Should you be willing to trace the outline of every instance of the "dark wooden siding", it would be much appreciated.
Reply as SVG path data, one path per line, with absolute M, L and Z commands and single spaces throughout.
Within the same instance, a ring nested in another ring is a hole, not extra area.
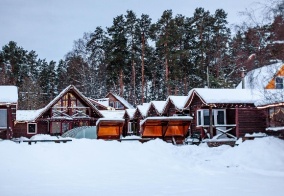
M 195 95 L 192 100 L 191 105 L 189 105 L 189 113 L 193 118 L 192 122 L 191 123 L 190 130 L 191 128 L 191 134 L 196 133 L 202 134 L 201 133 L 201 128 L 198 128 L 196 127 L 197 123 L 197 119 L 196 121 L 197 115 L 197 110 L 201 108 L 202 102 L 199 97 Z
M 29 138 L 35 135 L 35 134 L 28 134 L 27 131 L 27 123 L 17 123 L 15 126 L 13 136 L 15 138 L 21 137 L 25 137 Z M 48 129 L 48 123 L 44 121 L 41 121 L 37 123 L 37 132 L 36 134 L 49 134 Z
M 239 113 L 238 119 L 239 133 L 240 133 L 239 137 L 242 137 L 247 133 L 251 134 L 255 132 L 255 133 L 260 132 L 265 132 L 266 124 L 266 116 L 265 111 L 254 108 L 239 108 L 238 111 L 238 115 Z
M 227 124 L 236 124 L 236 118 L 235 113 L 236 115 L 236 109 L 234 108 L 229 108 L 231 109 L 227 109 L 226 112 Z

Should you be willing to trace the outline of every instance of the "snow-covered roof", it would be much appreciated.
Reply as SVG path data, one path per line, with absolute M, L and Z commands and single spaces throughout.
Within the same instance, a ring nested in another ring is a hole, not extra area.
M 284 90 L 282 89 L 267 89 L 260 91 L 261 97 L 262 98 L 255 102 L 255 105 L 259 107 L 260 106 L 267 106 L 276 104 L 280 104 L 284 105 Z
M 136 111 L 136 109 L 127 109 L 125 110 L 131 120 L 132 119 L 134 118 L 134 115 Z
M 126 121 L 124 119 L 120 118 L 99 118 L 96 123 L 96 127 L 97 126 L 102 122 L 108 121 L 117 122 L 121 122 L 119 123 Z
M 6 85 L 8 86 L 0 86 L 0 103 L 17 103 L 18 99 L 18 88 L 15 86 L 10 86 Z
M 71 85 L 70 85 L 63 90 L 47 105 L 43 108 L 38 110 L 32 110 L 32 111 L 26 113 L 26 114 L 29 113 L 31 114 L 31 117 L 26 117 L 30 119 L 29 121 L 33 121 L 40 117 L 43 113 L 50 109 L 53 105 L 57 103 L 57 102 L 63 95 L 69 91 L 69 90 L 74 89 L 75 92 L 78 93 L 79 96 L 91 106 L 93 110 L 95 110 L 98 115 L 102 116 L 102 115 L 96 107 L 91 103 L 89 99 L 84 96 L 75 86 Z M 37 111 L 36 113 L 35 111 Z M 19 118 L 20 120 L 20 117 Z
M 167 101 L 151 101 L 151 102 L 156 110 L 161 114 L 162 114 L 166 105 Z
M 130 109 L 134 109 L 135 108 L 122 97 L 114 93 L 111 93 L 114 97 L 122 103 L 126 108 Z
M 37 118 L 37 117 L 44 109 L 43 107 L 42 109 L 34 110 L 17 110 L 16 113 L 16 121 L 20 122 L 33 121 Z
M 109 98 L 103 98 L 99 99 L 95 99 L 93 100 L 100 104 L 106 107 L 110 106 L 109 105 Z
M 184 108 L 187 98 L 187 96 L 169 96 L 168 99 L 172 101 L 172 102 L 175 106 L 176 108 L 181 110 L 182 109 Z
M 88 98 L 88 99 L 91 103 L 97 107 L 98 106 L 103 108 L 108 109 L 108 106 L 104 105 L 105 104 L 106 104 L 106 103 L 103 103 L 102 105 L 102 102 L 98 102 L 98 101 L 91 98 Z M 108 102 L 109 104 L 108 98 L 104 98 L 107 99 L 107 103 L 107 105 L 109 105 Z
M 191 121 L 193 118 L 190 116 L 171 116 L 165 117 L 167 116 L 163 116 L 161 117 L 148 117 L 141 121 L 140 124 L 141 125 L 142 125 L 148 120 L 155 120 L 160 121 L 158 120 L 174 121 L 180 120 L 185 121 Z
M 247 89 L 220 89 L 200 88 L 194 88 L 189 92 L 188 97 L 190 99 L 194 93 L 198 96 L 203 100 L 205 104 L 226 103 L 254 103 L 262 98 L 261 94 L 259 90 Z
M 143 103 L 143 105 L 138 105 L 137 108 L 140 112 L 143 117 L 146 117 L 149 110 L 151 104 L 149 103 Z
M 245 81 L 245 89 L 264 89 L 268 84 L 275 76 L 282 66 L 284 66 L 283 62 L 278 62 L 276 63 L 252 70 L 247 73 L 244 79 Z M 243 88 L 242 87 L 242 82 L 240 82 L 237 86 L 236 88 L 239 89 Z
M 123 119 L 123 117 L 125 113 L 125 111 L 123 110 L 100 110 L 99 112 L 105 117 L 103 118 L 114 119 Z

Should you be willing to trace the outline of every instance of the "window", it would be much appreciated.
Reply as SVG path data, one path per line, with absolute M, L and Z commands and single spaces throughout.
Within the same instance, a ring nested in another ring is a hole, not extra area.
M 226 119 L 225 110 L 223 109 L 213 109 L 212 112 L 212 121 L 213 125 L 222 125 L 226 124 Z M 198 110 L 197 113 L 197 126 L 209 126 L 210 124 L 210 122 L 209 109 L 205 109 L 201 110 Z
M 52 122 L 51 125 L 51 133 L 60 133 L 61 131 L 61 123 L 59 122 Z
M 123 109 L 123 105 L 120 103 L 122 102 L 116 101 L 116 108 L 119 109 Z
M 130 122 L 128 124 L 128 133 L 133 133 L 132 124 L 134 123 Z
M 28 134 L 36 134 L 37 132 L 37 124 L 35 123 L 28 123 L 27 126 L 27 130 Z
M 110 101 L 109 104 L 109 106 L 114 108 L 114 102 Z
M 278 89 L 283 89 L 283 85 L 284 79 L 283 77 L 276 77 L 275 82 L 275 88 Z
M 8 125 L 7 122 L 7 109 L 0 109 L 0 129 L 7 129 Z

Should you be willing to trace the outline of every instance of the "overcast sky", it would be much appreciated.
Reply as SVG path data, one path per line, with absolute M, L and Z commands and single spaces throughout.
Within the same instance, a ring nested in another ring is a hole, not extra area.
M 238 13 L 254 5 L 255 2 L 263 2 L 266 0 L 139 0 L 47 0 L 0 0 L 0 46 L 1 48 L 10 41 L 15 41 L 20 46 L 29 51 L 33 49 L 37 53 L 39 58 L 49 61 L 53 60 L 58 61 L 63 58 L 66 53 L 72 49 L 74 40 L 82 38 L 84 32 L 93 32 L 97 26 L 108 27 L 112 25 L 113 18 L 121 14 L 125 14 L 127 10 L 133 10 L 139 16 L 143 13 L 148 15 L 152 18 L 152 22 L 156 22 L 158 18 L 162 15 L 163 11 L 169 9 L 173 10 L 174 15 L 180 14 L 191 17 L 196 7 L 202 7 L 209 11 L 213 14 L 216 9 L 223 8 L 228 14 L 228 20 L 230 24 L 237 23 L 241 20 Z

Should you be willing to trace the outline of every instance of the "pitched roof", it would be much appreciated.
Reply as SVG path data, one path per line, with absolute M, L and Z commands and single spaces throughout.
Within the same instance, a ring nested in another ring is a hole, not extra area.
M 16 113 L 16 121 L 34 121 L 37 117 L 43 110 L 45 108 L 40 108 L 42 109 L 34 110 L 17 110 Z
M 100 110 L 100 112 L 103 116 L 104 118 L 113 119 L 123 119 L 123 117 L 125 113 L 125 111 L 123 110 Z
M 151 101 L 151 103 L 156 110 L 159 114 L 162 114 L 164 111 L 167 101 Z
M 187 96 L 169 96 L 168 99 L 174 104 L 177 109 L 182 110 L 184 108 L 187 98 Z
M 127 109 L 125 110 L 130 119 L 133 119 L 136 111 L 138 109 Z
M 264 89 L 272 79 L 276 76 L 280 69 L 284 66 L 283 62 L 278 62 L 273 64 L 265 66 L 249 71 L 246 75 L 244 79 L 245 81 L 245 89 Z M 243 88 L 242 87 L 242 82 L 240 82 L 237 86 L 236 88 L 239 89 Z
M 216 104 L 221 103 L 219 104 L 225 103 L 223 104 L 230 103 L 250 103 L 254 104 L 254 103 L 262 98 L 261 93 L 259 90 L 247 89 L 220 89 L 200 88 L 195 88 L 190 91 L 189 92 L 187 101 L 188 105 L 190 105 L 193 97 L 195 95 L 197 95 L 201 100 L 204 104 Z
M 89 100 L 89 99 L 84 96 L 75 86 L 71 85 L 70 85 L 63 90 L 47 105 L 43 108 L 38 110 L 29 110 L 19 111 L 19 114 L 17 114 L 16 115 L 18 119 L 16 120 L 21 121 L 33 121 L 37 119 L 46 112 L 63 97 L 68 91 L 72 90 L 83 100 L 99 115 L 97 116 L 103 117 L 103 116 L 99 111 Z M 32 115 L 29 117 L 25 117 L 28 113 Z M 27 119 L 29 120 L 24 120 Z M 18 113 L 18 111 L 16 112 Z
M 114 96 L 117 100 L 119 100 L 122 104 L 123 105 L 128 109 L 134 109 L 134 107 L 122 97 L 114 93 L 111 92 L 106 95 L 107 98 L 109 94 L 110 96 L 110 94 Z
M 264 107 L 262 108 L 273 106 L 279 105 L 283 106 L 284 104 L 284 90 L 282 89 L 267 89 L 262 91 L 262 99 L 259 100 L 255 102 L 255 105 L 258 107 Z
M 103 98 L 106 100 L 107 100 L 107 104 L 106 105 L 106 101 L 105 101 L 101 102 L 103 101 L 98 101 L 98 99 L 95 99 L 89 98 L 88 99 L 93 105 L 101 107 L 107 110 L 108 108 L 108 98 Z M 103 100 L 101 99 L 99 99 L 99 100 Z
M 146 117 L 149 110 L 151 104 L 149 103 L 143 103 L 142 105 L 138 105 L 137 108 L 138 112 L 139 111 L 143 117 Z
M 18 101 L 18 88 L 15 86 L 6 85 L 4 86 L 0 86 L 0 103 L 17 103 Z

